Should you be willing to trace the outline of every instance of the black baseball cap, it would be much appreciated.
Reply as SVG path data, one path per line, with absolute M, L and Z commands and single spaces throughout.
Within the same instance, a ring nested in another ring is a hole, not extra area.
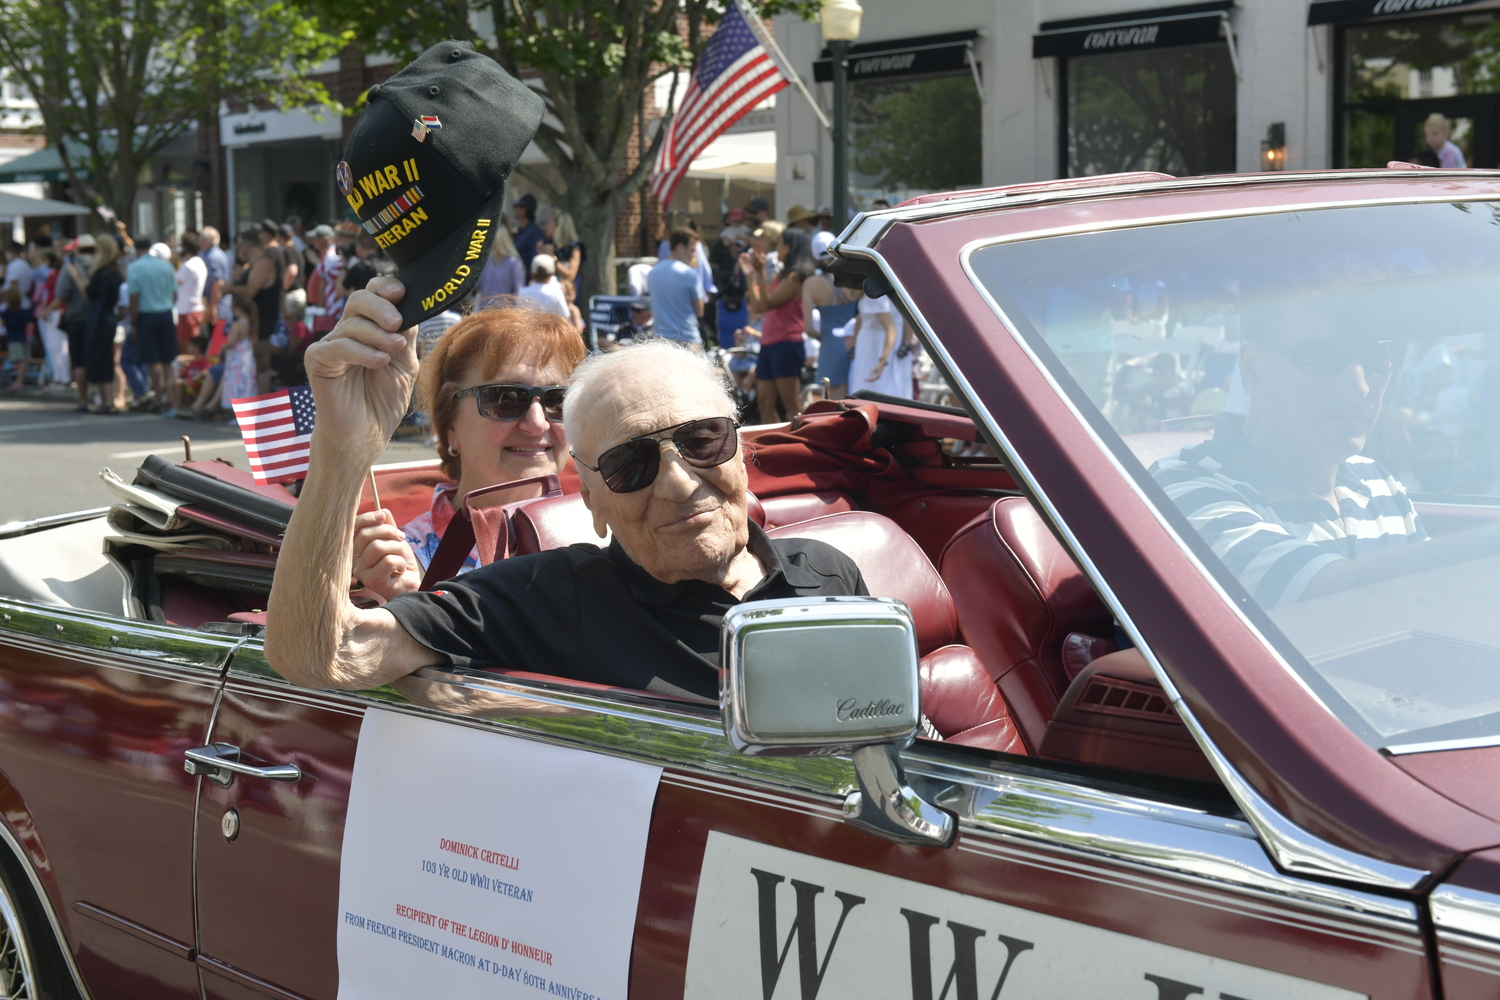
M 476 282 L 488 257 L 495 227 L 499 225 L 506 180 L 532 138 L 545 112 L 543 99 L 467 42 L 449 41 L 432 46 L 401 71 L 368 91 L 368 106 L 353 130 L 336 173 L 337 184 L 361 225 L 396 266 L 395 276 L 405 284 L 405 297 L 397 305 L 405 327 L 410 327 L 456 304 Z

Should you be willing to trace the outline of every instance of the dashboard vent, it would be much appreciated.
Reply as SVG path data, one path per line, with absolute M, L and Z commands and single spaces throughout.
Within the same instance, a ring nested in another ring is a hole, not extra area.
M 1111 677 L 1097 675 L 1089 680 L 1088 685 L 1075 702 L 1076 710 L 1102 714 L 1180 724 L 1180 720 L 1159 686 L 1142 684 Z

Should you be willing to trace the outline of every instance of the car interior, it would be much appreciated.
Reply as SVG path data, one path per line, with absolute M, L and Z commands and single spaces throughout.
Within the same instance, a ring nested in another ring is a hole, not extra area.
M 923 711 L 947 744 L 1210 782 L 1214 775 L 1136 650 L 1119 648 L 1115 623 L 1089 582 L 1000 462 L 978 447 L 974 422 L 958 408 L 882 399 L 819 402 L 793 424 L 747 430 L 743 435 L 751 476 L 750 515 L 773 537 L 812 537 L 840 548 L 860 566 L 872 595 L 902 599 L 912 611 L 918 631 Z M 194 629 L 256 631 L 261 624 L 283 529 L 297 498 L 283 485 L 261 485 L 223 460 L 171 462 L 152 455 L 128 484 L 112 474 L 105 477 L 117 501 L 111 509 L 0 540 L 0 595 Z M 599 539 L 578 493 L 565 492 L 504 507 L 508 556 Z M 376 469 L 380 501 L 402 524 L 426 509 L 440 476 L 435 462 Z M 164 494 L 177 504 L 170 515 L 146 508 Z M 516 674 L 516 678 L 591 687 L 561 678 Z M 360 510 L 375 508 L 368 483 Z

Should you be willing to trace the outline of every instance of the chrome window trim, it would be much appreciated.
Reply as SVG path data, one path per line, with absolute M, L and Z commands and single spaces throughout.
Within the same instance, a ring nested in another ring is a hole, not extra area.
M 201 672 L 214 683 L 241 640 L 237 637 L 198 631 L 168 624 L 133 620 L 64 606 L 37 604 L 0 596 L 0 644 L 31 648 L 54 655 L 69 656 L 97 664 L 179 679 L 181 668 Z
M 1500 733 L 1485 736 L 1403 744 L 1391 744 L 1380 748 L 1380 752 L 1388 756 L 1399 756 L 1451 750 L 1471 749 L 1500 746 Z
M 1013 472 L 1023 481 L 1089 579 L 1143 655 L 1166 694 L 1242 811 L 1260 836 L 1262 845 L 1282 870 L 1305 876 L 1343 880 L 1378 888 L 1411 891 L 1427 879 L 1431 873 L 1372 859 L 1341 847 L 1296 826 L 1254 790 L 1210 740 L 1120 601 L 1037 481 L 921 312 L 884 256 L 872 248 L 844 251 L 851 256 L 864 257 L 877 265 L 949 375 L 1001 450 L 1005 452 Z M 975 240 L 960 251 L 964 271 L 1011 336 L 1134 492 L 1146 501 L 1137 484 L 1102 440 L 1023 338 L 1014 332 L 998 305 L 977 280 L 968 257 L 977 248 L 1008 240 Z M 1203 568 L 1152 503 L 1145 503 L 1196 566 Z M 1231 607 L 1235 606 L 1207 572 L 1203 574 Z M 1276 653 L 1288 673 L 1297 676 Z M 1139 220 L 1121 226 L 1138 227 Z M 1296 680 L 1312 693 L 1300 676 Z
M 16 521 L 0 524 L 0 539 L 16 537 L 51 528 L 106 516 L 111 507 L 100 507 L 62 514 L 45 516 L 23 521 Z
M 960 814 L 960 844 L 982 853 L 1023 849 L 1071 858 L 1073 867 L 1123 866 L 1180 894 L 1180 884 L 1247 895 L 1262 904 L 1294 907 L 1307 919 L 1352 922 L 1396 948 L 1419 937 L 1416 904 L 1341 886 L 1310 882 L 1282 873 L 1266 858 L 1251 823 L 1195 808 L 1025 772 L 1002 761 L 969 764 L 920 745 L 901 752 L 908 777 L 932 794 L 955 793 L 939 801 Z M 227 687 L 344 712 L 376 707 L 523 738 L 656 763 L 671 769 L 663 780 L 841 823 L 843 798 L 858 785 L 849 757 L 772 757 L 739 755 L 725 737 L 716 706 L 705 704 L 700 713 L 646 698 L 628 702 L 620 696 L 533 682 L 485 672 L 424 668 L 404 683 L 419 685 L 457 709 L 483 700 L 498 717 L 479 717 L 411 701 L 391 687 L 365 692 L 314 691 L 287 683 L 266 666 L 260 639 L 247 640 L 228 671 Z
M 887 223 L 920 221 L 954 215 L 956 211 L 967 214 L 995 209 L 1156 193 L 1192 193 L 1205 190 L 1329 180 L 1356 182 L 1376 180 L 1396 183 L 1448 179 L 1473 180 L 1500 176 L 1500 171 L 1447 170 L 1394 171 L 1384 168 L 1370 168 L 1361 170 L 1273 171 L 1252 175 L 1224 175 L 1186 179 L 1174 178 L 1113 185 L 1081 186 L 1064 186 L 1042 190 L 1007 192 L 1003 191 L 969 195 L 958 194 L 942 201 L 904 208 L 898 207 L 862 213 L 854 218 L 843 233 L 850 234 L 850 242 L 841 234 L 839 245 L 852 249 L 873 247 L 878 238 L 866 244 L 852 242 L 852 236 L 865 218 L 879 218 Z M 1332 203 L 1355 205 L 1359 201 Z

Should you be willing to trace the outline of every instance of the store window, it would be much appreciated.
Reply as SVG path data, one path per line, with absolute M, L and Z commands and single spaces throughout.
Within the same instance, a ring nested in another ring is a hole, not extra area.
M 1231 19 L 1233 0 L 1212 1 L 1109 15 L 1043 23 L 1033 41 L 1034 58 L 1056 58 L 1060 91 L 1059 171 L 1062 176 L 1084 176 L 1143 170 L 1183 175 L 1231 172 L 1236 169 L 1236 51 Z
M 1394 159 L 1434 166 L 1456 164 L 1440 160 L 1444 140 L 1454 144 L 1467 166 L 1495 167 L 1500 160 L 1497 148 L 1497 100 L 1500 96 L 1500 18 L 1492 12 L 1343 26 L 1338 44 L 1341 52 L 1339 166 L 1377 168 Z
M 866 210 L 875 199 L 885 198 L 889 204 L 927 193 L 979 186 L 982 182 L 981 105 L 973 77 L 967 73 L 915 80 L 901 79 L 859 81 L 850 86 L 851 164 L 851 199 L 856 210 Z
M 852 46 L 847 61 L 850 130 L 851 208 L 867 211 L 880 198 L 891 204 L 924 194 L 979 186 L 982 182 L 982 153 L 981 68 L 974 54 L 978 31 L 954 33 L 866 43 Z M 826 83 L 832 80 L 832 65 L 827 49 L 813 65 L 815 82 Z
M 1227 45 L 1215 44 L 1066 59 L 1066 112 L 1067 176 L 1082 176 L 1141 170 L 1157 171 L 1182 176 L 1235 171 L 1236 80 Z

